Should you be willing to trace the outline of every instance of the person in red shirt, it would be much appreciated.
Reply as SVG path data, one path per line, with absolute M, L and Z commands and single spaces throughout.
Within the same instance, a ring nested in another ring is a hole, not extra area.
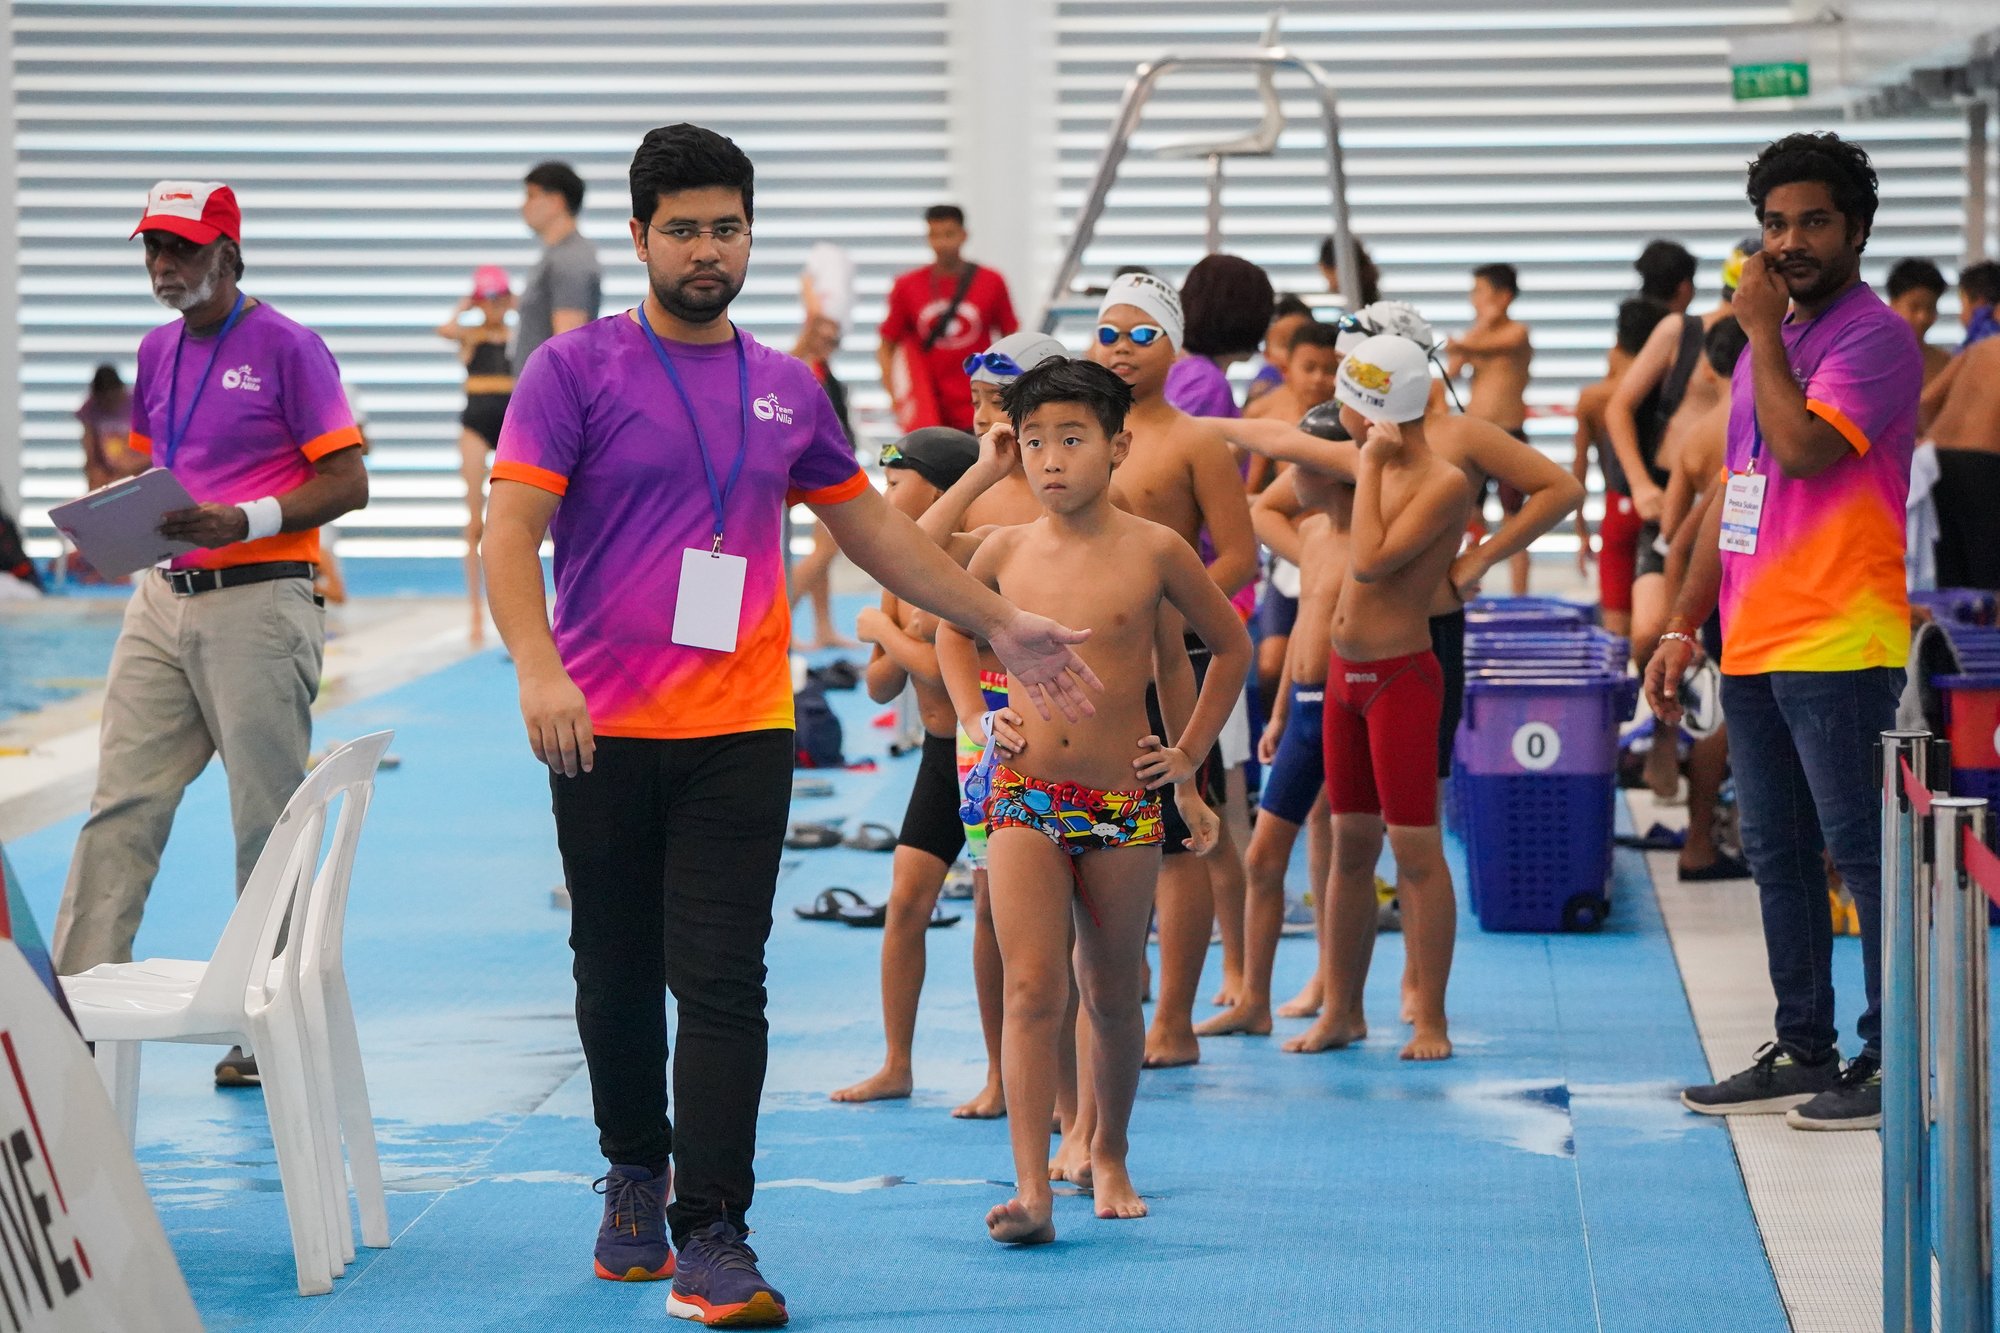
M 964 359 L 1019 328 L 1006 283 L 997 271 L 966 261 L 961 255 L 967 236 L 963 211 L 955 205 L 937 205 L 926 210 L 925 217 L 934 263 L 900 275 L 891 287 L 887 314 L 879 330 L 878 357 L 884 382 L 895 402 L 899 424 L 905 432 L 927 426 L 942 425 L 970 432 L 973 428 L 969 378 Z

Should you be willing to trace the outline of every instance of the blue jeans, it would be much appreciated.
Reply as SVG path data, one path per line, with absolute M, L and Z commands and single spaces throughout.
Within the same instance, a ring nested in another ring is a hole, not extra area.
M 1722 704 L 1728 723 L 1744 850 L 1758 887 L 1770 978 L 1777 997 L 1777 1038 L 1806 1058 L 1816 1058 L 1837 1049 L 1831 968 L 1832 926 L 1821 854 L 1828 850 L 1859 911 L 1867 1008 L 1856 1026 L 1866 1054 L 1880 1054 L 1881 798 L 1873 753 L 1881 732 L 1892 727 L 1906 673 L 1893 667 L 1845 672 L 1787 672 L 1723 677 Z

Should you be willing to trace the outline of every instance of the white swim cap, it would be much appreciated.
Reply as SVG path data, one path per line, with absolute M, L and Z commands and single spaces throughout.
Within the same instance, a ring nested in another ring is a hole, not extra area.
M 1335 398 L 1372 422 L 1398 424 L 1423 418 L 1430 393 L 1429 361 L 1425 350 L 1407 338 L 1383 333 L 1366 338 L 1347 354 L 1336 377 Z
M 1338 336 L 1337 349 L 1344 355 L 1366 338 L 1376 334 L 1391 334 L 1411 340 L 1427 351 L 1436 343 L 1433 327 L 1412 304 L 1397 300 L 1381 300 L 1364 307 L 1351 317 L 1358 328 L 1344 331 Z
M 1128 273 L 1113 279 L 1100 305 L 1099 312 L 1100 321 L 1110 308 L 1119 305 L 1132 306 L 1146 313 L 1163 329 L 1176 352 L 1182 351 L 1184 335 L 1184 316 L 1179 295 L 1171 285 L 1148 273 Z
M 968 359 L 970 381 L 1004 386 L 1013 382 L 1022 373 L 1050 360 L 1067 358 L 1069 352 L 1057 339 L 1037 331 L 1022 330 L 998 339 L 986 351 Z M 1008 363 L 1018 368 L 1010 372 L 1004 368 Z

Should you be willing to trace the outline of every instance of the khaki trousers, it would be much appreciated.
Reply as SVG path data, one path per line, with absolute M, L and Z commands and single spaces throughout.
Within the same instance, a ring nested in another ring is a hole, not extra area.
M 236 891 L 240 893 L 282 809 L 303 779 L 310 743 L 310 708 L 320 685 L 325 619 L 308 579 L 282 579 L 178 597 L 156 573 L 147 573 L 128 605 L 109 670 L 102 721 L 99 770 L 90 812 L 77 844 L 54 930 L 54 957 L 57 973 L 71 975 L 105 962 L 127 962 L 182 792 L 219 753 L 227 773 L 236 846 Z

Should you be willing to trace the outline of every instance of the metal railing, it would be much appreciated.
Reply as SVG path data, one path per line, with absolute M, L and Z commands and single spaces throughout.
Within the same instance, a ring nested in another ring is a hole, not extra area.
M 1881 739 L 1883 907 L 1882 1002 L 1883 1320 L 1888 1333 L 1993 1333 L 1992 1228 L 1988 1005 L 1989 894 L 2000 902 L 2000 864 L 1986 846 L 1987 801 L 1939 794 L 1951 774 L 1948 745 L 1927 732 L 1893 730 Z

